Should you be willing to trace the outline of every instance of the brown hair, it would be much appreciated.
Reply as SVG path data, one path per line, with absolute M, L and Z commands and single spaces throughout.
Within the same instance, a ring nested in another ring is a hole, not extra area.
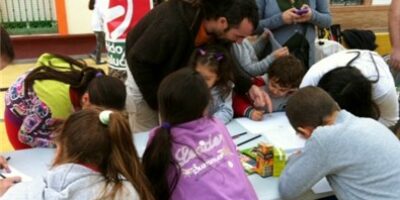
M 97 0 L 89 0 L 88 6 L 89 10 L 94 10 L 95 5 L 96 1 Z
M 373 99 L 372 94 L 372 82 L 366 77 L 361 73 L 361 71 L 354 67 L 340 67 L 330 71 L 324 75 L 323 75 L 317 86 L 323 89 L 338 103 L 340 107 L 359 117 L 367 117 L 372 118 L 378 120 L 380 116 L 380 112 L 379 108 Z
M 202 76 L 197 72 L 191 68 L 183 68 L 170 74 L 162 81 L 158 90 L 158 98 L 160 115 L 164 125 L 156 130 L 156 134 L 145 150 L 143 157 L 143 165 L 147 176 L 152 184 L 154 193 L 157 200 L 166 200 L 170 199 L 180 178 L 181 173 L 181 169 L 179 165 L 172 154 L 171 150 L 174 142 L 171 130 L 173 126 L 197 119 L 202 118 L 211 98 L 209 90 Z
M 207 67 L 216 74 L 218 78 L 214 86 L 220 91 L 222 97 L 226 98 L 232 90 L 231 82 L 232 82 L 234 78 L 232 69 L 233 65 L 231 56 L 223 46 L 219 45 L 208 45 L 195 49 L 190 58 L 189 64 L 195 71 L 199 64 Z
M 305 69 L 301 61 L 294 56 L 293 55 L 289 55 L 276 59 L 267 70 L 268 77 L 269 79 L 273 78 L 277 78 L 277 82 L 281 87 L 294 88 L 298 88 L 305 73 Z
M 294 95 L 290 97 L 287 103 L 286 110 L 286 114 L 288 118 L 290 123 L 295 130 L 299 127 L 309 126 L 314 128 L 318 126 L 323 125 L 324 119 L 330 115 L 335 111 L 341 110 L 337 104 L 330 95 L 320 88 L 312 86 L 308 86 L 297 91 Z
M 89 96 L 89 100 L 91 104 L 108 108 L 116 109 L 121 111 L 124 110 L 126 97 L 127 96 L 125 86 L 123 82 L 119 79 L 114 77 L 108 76 L 101 76 L 93 79 L 89 84 L 87 88 L 87 92 Z
M 138 193 L 140 199 L 150 200 L 154 199 L 150 191 L 149 182 L 145 176 L 134 145 L 132 135 L 127 121 L 121 113 L 114 111 L 110 114 L 108 125 L 102 124 L 99 119 L 99 115 L 103 109 L 93 107 L 93 108 L 81 110 L 73 114 L 66 120 L 61 129 L 56 135 L 55 140 L 57 145 L 61 147 L 55 160 L 52 166 L 68 163 L 90 164 L 98 168 L 100 172 L 106 180 L 106 188 L 109 184 L 113 184 L 112 188 L 108 194 L 103 194 L 103 198 L 110 198 L 114 199 L 118 191 L 122 188 L 123 180 L 120 175 L 124 177 L 131 183 Z
M 25 95 L 31 89 L 33 85 L 36 80 L 54 80 L 62 82 L 70 85 L 70 87 L 76 90 L 80 96 L 86 91 L 89 84 L 96 76 L 103 75 L 106 73 L 101 69 L 95 68 L 87 66 L 85 62 L 80 62 L 70 57 L 56 54 L 49 54 L 55 59 L 60 59 L 65 63 L 69 64 L 69 71 L 61 70 L 66 67 L 61 67 L 49 61 L 49 63 L 41 62 L 40 66 L 31 71 L 27 76 L 24 83 L 25 91 Z

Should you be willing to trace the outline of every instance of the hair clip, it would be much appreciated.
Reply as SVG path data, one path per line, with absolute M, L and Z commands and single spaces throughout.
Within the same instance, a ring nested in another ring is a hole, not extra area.
M 221 61 L 224 57 L 224 54 L 222 53 L 215 53 L 215 57 L 217 61 Z
M 168 129 L 172 128 L 171 127 L 170 123 L 166 122 L 164 122 L 161 124 L 161 128 Z
M 200 48 L 198 50 L 199 54 L 203 56 L 206 55 L 206 51 L 204 49 Z
M 104 74 L 101 72 L 97 72 L 95 76 L 96 77 L 102 77 Z
M 109 122 L 110 114 L 113 112 L 109 110 L 103 110 L 105 111 L 101 111 L 99 115 L 99 119 L 102 124 L 107 126 Z

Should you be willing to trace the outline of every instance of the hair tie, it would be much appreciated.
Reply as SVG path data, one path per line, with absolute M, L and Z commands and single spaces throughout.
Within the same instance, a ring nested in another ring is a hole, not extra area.
M 103 110 L 105 111 L 101 111 L 99 115 L 99 118 L 100 122 L 104 125 L 108 125 L 110 117 L 110 114 L 113 112 L 109 110 Z
M 102 77 L 103 75 L 103 73 L 101 72 L 97 72 L 95 76 L 96 77 Z
M 222 60 L 224 58 L 224 54 L 222 53 L 215 53 L 215 57 L 218 62 Z
M 199 47 L 198 51 L 200 55 L 205 56 L 206 55 L 206 51 L 204 49 L 200 48 Z
M 166 129 L 170 129 L 171 127 L 170 123 L 166 122 L 163 122 L 161 125 L 162 128 Z

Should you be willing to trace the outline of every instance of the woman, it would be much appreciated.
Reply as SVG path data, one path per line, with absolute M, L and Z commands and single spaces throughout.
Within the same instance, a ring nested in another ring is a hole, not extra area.
M 283 46 L 287 46 L 291 53 L 295 54 L 298 58 L 302 60 L 307 69 L 314 63 L 314 41 L 316 37 L 315 26 L 326 28 L 331 25 L 331 17 L 329 9 L 329 2 L 326 0 L 256 0 L 259 9 L 260 20 L 258 25 L 257 32 L 262 32 L 264 28 L 270 29 L 279 43 Z M 300 46 L 304 47 L 304 50 L 309 50 L 303 53 L 299 52 L 299 48 Z M 299 57 L 304 56 L 303 59 Z

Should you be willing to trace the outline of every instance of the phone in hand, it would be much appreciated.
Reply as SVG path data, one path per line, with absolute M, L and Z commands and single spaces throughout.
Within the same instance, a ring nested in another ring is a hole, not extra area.
M 308 9 L 306 8 L 297 10 L 296 11 L 295 13 L 298 15 L 303 15 L 307 13 L 308 13 Z

